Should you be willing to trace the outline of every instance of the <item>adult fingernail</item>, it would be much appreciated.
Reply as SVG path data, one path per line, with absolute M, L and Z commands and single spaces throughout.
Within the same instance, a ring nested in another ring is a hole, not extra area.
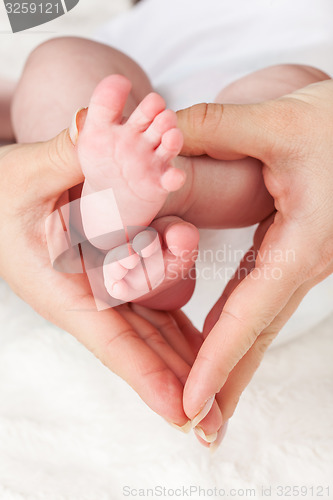
M 192 428 L 196 427 L 205 417 L 209 412 L 211 409 L 215 399 L 215 394 L 210 398 L 208 399 L 202 408 L 199 412 L 192 420 Z
M 214 443 L 216 440 L 218 436 L 218 432 L 217 432 L 210 434 L 206 434 L 203 429 L 199 426 L 198 426 L 194 428 L 194 432 L 202 439 L 206 442 L 209 443 Z
M 228 423 L 228 419 L 222 426 L 217 433 L 217 437 L 215 441 L 210 444 L 210 450 L 213 454 L 215 452 L 223 440 L 227 431 Z
M 75 146 L 76 144 L 78 139 L 79 131 L 78 121 L 80 112 L 87 109 L 88 108 L 79 108 L 75 113 L 73 116 L 69 129 L 69 134 L 71 141 Z
M 189 420 L 182 426 L 180 426 L 172 422 L 169 422 L 168 420 L 169 425 L 170 425 L 175 429 L 180 431 L 186 434 L 187 434 L 191 431 L 192 427 L 191 421 Z

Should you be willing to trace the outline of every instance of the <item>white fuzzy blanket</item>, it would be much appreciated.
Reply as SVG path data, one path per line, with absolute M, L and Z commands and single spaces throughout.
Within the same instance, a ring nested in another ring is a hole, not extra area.
M 243 396 L 221 448 L 213 455 L 199 445 L 194 437 L 179 434 L 147 408 L 130 388 L 111 373 L 69 335 L 43 320 L 13 294 L 5 283 L 0 281 L 0 500 L 116 500 L 125 498 L 129 487 L 133 490 L 131 498 L 144 492 L 148 498 L 159 498 L 158 491 L 137 491 L 132 489 L 164 487 L 169 490 L 169 496 L 197 499 L 206 497 L 221 498 L 262 497 L 262 488 L 272 487 L 269 498 L 281 498 L 279 486 L 304 487 L 301 498 L 333 498 L 333 316 L 299 338 L 269 351 L 251 384 Z M 41 41 L 55 34 L 44 31 L 51 28 L 58 34 L 89 34 L 107 16 L 128 6 L 123 0 L 100 0 L 92 2 L 81 0 L 79 6 L 65 17 L 31 33 L 12 35 L 1 3 L 0 8 L 0 70 L 7 76 L 16 78 L 28 52 Z M 200 492 L 188 489 L 191 485 L 205 489 Z M 184 493 L 175 489 L 185 487 Z
M 227 490 L 254 488 L 258 497 L 262 486 L 273 487 L 271 498 L 278 498 L 277 486 L 331 486 L 333 455 L 333 371 L 332 356 L 333 350 L 332 317 L 313 331 L 289 343 L 268 352 L 254 379 L 243 396 L 223 444 L 214 455 L 199 445 L 193 436 L 179 433 L 150 411 L 127 385 L 111 373 L 71 336 L 49 324 L 13 295 L 5 283 L 0 283 L 0 496 L 1 500 L 117 500 L 123 498 L 123 488 L 153 488 L 159 485 L 174 489 L 190 485 Z

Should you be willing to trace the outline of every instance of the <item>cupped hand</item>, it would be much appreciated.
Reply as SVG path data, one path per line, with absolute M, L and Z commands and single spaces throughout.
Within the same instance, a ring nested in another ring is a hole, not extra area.
M 130 384 L 150 407 L 168 421 L 181 427 L 189 423 L 182 406 L 183 387 L 194 358 L 193 351 L 186 338 L 197 333 L 182 313 L 153 312 L 146 308 L 127 304 L 97 312 L 89 283 L 84 274 L 67 274 L 56 271 L 51 264 L 45 233 L 45 221 L 66 197 L 67 190 L 82 182 L 83 176 L 67 131 L 64 131 L 54 139 L 44 143 L 23 145 L 10 145 L 0 149 L 0 218 L 0 275 L 18 295 L 44 317 L 73 335 L 98 357 L 104 364 Z M 176 222 L 172 220 L 159 221 L 158 231 L 162 234 Z M 220 413 L 216 405 L 214 426 L 219 426 Z
M 232 416 L 240 396 L 256 370 L 267 348 L 310 289 L 333 272 L 333 80 L 328 80 L 310 86 L 278 99 L 250 105 L 237 105 L 201 104 L 178 112 L 178 123 L 185 136 L 184 155 L 208 155 L 217 159 L 237 159 L 249 156 L 262 160 L 264 181 L 267 189 L 274 199 L 276 212 L 259 225 L 253 247 L 241 264 L 244 273 L 237 273 L 208 317 L 205 326 L 206 338 L 194 363 L 184 389 L 184 410 L 191 419 L 215 393 L 225 421 Z M 253 251 L 257 259 L 253 264 Z

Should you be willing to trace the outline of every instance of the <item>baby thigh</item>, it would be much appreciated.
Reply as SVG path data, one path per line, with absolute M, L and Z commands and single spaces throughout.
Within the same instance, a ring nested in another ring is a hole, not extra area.
M 255 103 L 277 98 L 313 83 L 331 78 L 328 75 L 320 70 L 310 66 L 286 64 L 268 67 L 249 74 L 230 84 L 222 90 L 217 96 L 215 101 L 218 103 L 231 104 L 238 104 Z
M 105 77 L 112 74 L 121 74 L 127 77 L 132 83 L 132 89 L 124 111 L 125 117 L 130 114 L 145 95 L 152 91 L 151 85 L 143 70 L 131 59 L 121 52 L 106 45 L 82 38 L 64 37 L 50 40 L 37 47 L 31 54 L 27 61 L 15 93 L 12 106 L 12 117 L 15 134 L 18 142 L 32 142 L 48 140 L 70 125 L 71 119 L 74 113 L 78 108 L 87 106 L 92 93 L 97 84 Z

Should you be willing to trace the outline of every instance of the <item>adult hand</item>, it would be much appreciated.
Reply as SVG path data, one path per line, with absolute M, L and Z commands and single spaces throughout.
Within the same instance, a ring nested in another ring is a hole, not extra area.
M 333 82 L 329 80 L 310 86 L 278 99 L 251 105 L 200 104 L 178 113 L 178 123 L 185 136 L 184 155 L 208 155 L 217 159 L 237 159 L 249 156 L 262 160 L 265 185 L 274 199 L 276 212 L 259 226 L 255 239 L 253 252 L 257 252 L 255 266 L 247 259 L 243 263 L 249 273 L 244 279 L 233 278 L 207 320 L 206 332 L 211 329 L 197 356 L 184 389 L 184 410 L 191 419 L 215 393 L 225 421 L 231 417 L 241 394 L 257 368 L 267 347 L 295 310 L 308 290 L 333 272 Z
M 45 220 L 59 205 L 59 201 L 68 189 L 80 183 L 83 179 L 74 148 L 69 138 L 68 132 L 64 131 L 54 139 L 45 143 L 7 146 L 0 149 L 0 274 L 18 295 L 44 317 L 72 334 L 89 349 L 109 368 L 128 382 L 151 408 L 170 422 L 182 426 L 188 422 L 182 403 L 183 386 L 194 358 L 193 352 L 186 338 L 197 332 L 182 313 L 155 313 L 144 307 L 125 305 L 115 308 L 97 312 L 89 284 L 85 275 L 61 273 L 52 268 L 45 235 Z M 165 225 L 160 221 L 159 231 L 164 234 L 170 224 L 170 218 Z M 220 421 L 213 424 L 218 426 L 221 421 L 220 413 L 216 405 L 215 417 Z

